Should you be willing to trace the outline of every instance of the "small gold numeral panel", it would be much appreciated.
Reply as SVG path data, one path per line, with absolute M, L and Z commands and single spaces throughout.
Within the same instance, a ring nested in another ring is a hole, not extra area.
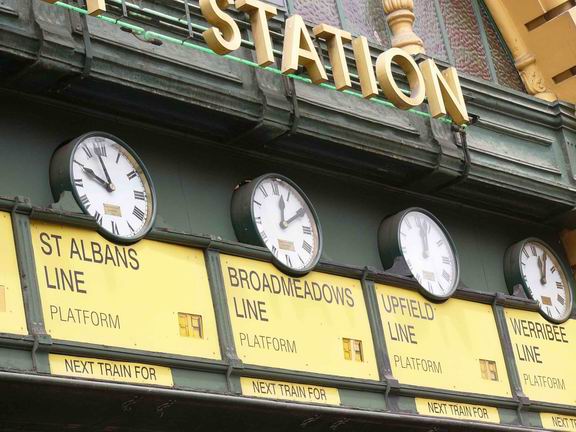
M 202 316 L 200 315 L 179 312 L 178 315 L 179 328 L 180 336 L 186 337 L 190 337 L 194 338 L 203 339 L 204 335 L 203 326 Z
M 481 375 L 482 379 L 493 381 L 498 381 L 498 375 L 496 363 L 495 361 L 480 359 L 480 367 Z
M 352 361 L 363 362 L 364 360 L 362 341 L 360 340 L 345 338 L 343 338 L 343 345 L 344 359 Z

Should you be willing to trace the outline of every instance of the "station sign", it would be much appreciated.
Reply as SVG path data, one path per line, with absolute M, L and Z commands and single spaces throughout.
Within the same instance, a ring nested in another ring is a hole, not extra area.
M 430 302 L 416 292 L 389 286 L 376 284 L 376 290 L 382 324 L 393 375 L 402 384 L 452 391 L 504 397 L 512 397 L 506 366 L 492 309 L 489 305 L 454 299 L 438 304 Z
M 197 249 L 146 240 L 130 246 L 121 246 L 108 242 L 96 233 L 85 229 L 31 221 L 31 232 L 43 313 L 46 330 L 54 339 L 179 355 L 215 359 L 221 359 L 215 316 L 203 253 Z
M 416 398 L 415 402 L 418 413 L 427 416 L 452 418 L 460 420 L 475 421 L 500 424 L 500 416 L 497 408 L 480 405 L 429 399 Z
M 549 413 L 540 413 L 541 422 L 543 427 L 549 430 L 562 431 L 572 432 L 576 432 L 576 417 L 559 414 Z
M 23 295 L 20 282 L 18 265 L 14 240 L 13 230 L 10 213 L 0 212 L 0 241 L 2 245 L 0 248 L 0 333 L 6 333 L 24 335 L 28 334 L 23 301 Z
M 172 375 L 171 369 L 164 367 L 128 362 L 121 362 L 102 359 L 98 359 L 54 354 L 49 354 L 49 362 L 52 375 L 56 375 L 88 379 L 148 385 L 166 386 L 170 387 L 174 385 Z
M 505 309 L 506 321 L 522 388 L 526 396 L 535 401 L 547 402 L 555 404 L 576 405 L 576 363 L 574 359 L 574 344 L 576 340 L 576 320 L 569 320 L 562 324 L 556 325 L 545 320 L 539 313 L 512 309 Z
M 242 377 L 240 380 L 242 392 L 244 396 L 277 400 L 283 400 L 314 404 L 331 405 L 340 405 L 340 398 L 338 390 L 335 388 L 324 387 L 305 384 L 275 381 L 252 378 Z
M 314 272 L 302 278 L 294 278 L 281 273 L 271 264 L 222 254 L 221 260 L 228 305 L 237 353 L 243 362 L 253 365 L 371 380 L 379 380 L 371 331 L 361 285 L 358 280 Z

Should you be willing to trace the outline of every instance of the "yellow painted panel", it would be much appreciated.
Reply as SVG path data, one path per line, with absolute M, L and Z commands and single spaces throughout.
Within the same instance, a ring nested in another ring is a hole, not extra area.
M 303 278 L 292 278 L 283 274 L 269 263 L 222 255 L 221 259 L 227 298 L 238 355 L 245 363 L 270 367 L 364 379 L 377 380 L 378 375 L 370 327 L 360 282 L 356 280 L 314 272 Z M 351 350 L 346 353 L 346 346 Z
M 462 403 L 428 399 L 416 398 L 415 401 L 418 414 L 430 416 L 451 418 L 461 420 L 466 420 L 500 424 L 500 420 L 499 413 L 497 408 L 480 405 L 475 405 Z
M 560 431 L 576 432 L 576 417 L 550 413 L 540 413 L 540 417 L 542 422 L 543 427 L 546 429 Z
M 173 387 L 173 382 L 172 373 L 170 368 L 137 363 L 113 361 L 100 359 L 49 354 L 49 362 L 52 375 L 58 375 L 88 379 L 141 384 Z
M 531 400 L 576 406 L 576 362 L 574 358 L 576 343 L 576 320 L 570 320 L 560 325 L 555 325 L 545 320 L 539 313 L 510 309 L 505 309 L 505 315 L 523 391 Z
M 203 253 L 199 250 L 175 245 L 145 240 L 131 246 L 123 247 L 108 242 L 96 233 L 88 230 L 33 221 L 31 229 L 43 312 L 47 331 L 53 338 L 134 349 L 215 359 L 220 359 L 218 335 Z M 203 338 L 196 338 L 181 336 L 179 313 L 202 315 Z
M 23 335 L 27 334 L 27 326 L 23 303 L 23 299 L 17 260 L 10 214 L 5 212 L 0 212 L 0 241 L 2 246 L 0 248 L 0 333 L 9 333 Z
M 241 377 L 241 382 L 242 394 L 246 396 L 278 400 L 284 400 L 327 405 L 340 405 L 340 399 L 338 390 L 334 388 L 315 386 L 304 384 L 274 381 Z
M 491 306 L 455 299 L 450 299 L 444 303 L 436 304 L 429 302 L 416 292 L 383 285 L 376 285 L 377 296 L 385 337 L 393 374 L 401 383 L 433 388 L 505 397 L 511 397 L 510 386 L 498 332 Z

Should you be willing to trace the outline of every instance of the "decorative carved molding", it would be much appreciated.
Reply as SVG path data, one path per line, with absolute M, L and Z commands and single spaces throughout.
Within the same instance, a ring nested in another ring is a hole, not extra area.
M 526 89 L 528 93 L 544 100 L 551 101 L 557 101 L 557 96 L 546 87 L 544 76 L 538 65 L 535 57 L 529 50 L 527 45 L 518 30 L 503 1 L 501 0 L 485 0 L 485 3 L 488 7 L 514 58 L 516 68 L 520 75 Z
M 414 8 L 414 4 L 413 0 L 383 0 L 383 4 L 384 10 L 387 15 L 387 21 L 392 33 L 392 46 L 403 49 L 412 55 L 426 53 L 422 39 L 415 34 L 413 30 L 413 25 L 415 20 L 415 16 L 413 12 Z

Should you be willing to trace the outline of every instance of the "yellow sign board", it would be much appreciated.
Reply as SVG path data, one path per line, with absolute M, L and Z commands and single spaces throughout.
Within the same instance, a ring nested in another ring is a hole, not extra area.
M 5 212 L 0 212 L 0 240 L 1 244 L 0 251 L 0 333 L 9 333 L 21 335 L 27 334 L 27 326 L 23 303 L 23 299 L 15 247 L 14 241 L 12 224 L 10 214 Z
M 382 323 L 393 374 L 401 383 L 446 390 L 506 397 L 512 397 L 499 336 L 491 306 L 451 298 L 443 304 L 435 304 L 426 300 L 416 292 L 383 285 L 376 285 L 376 290 Z
M 221 359 L 216 323 L 204 258 L 201 251 L 176 245 L 144 240 L 132 246 L 121 246 L 108 242 L 96 233 L 88 230 L 33 221 L 31 227 L 37 275 L 46 330 L 53 338 L 79 342 L 214 359 Z
M 576 432 L 576 417 L 550 413 L 540 413 L 540 417 L 542 422 L 543 427 L 546 429 L 559 431 Z
M 151 385 L 166 386 L 173 387 L 173 381 L 171 369 L 164 367 L 148 365 L 137 363 L 122 362 L 99 359 L 49 354 L 49 362 L 52 375 L 58 375 L 89 379 L 140 384 Z
M 461 420 L 475 421 L 500 424 L 500 416 L 497 408 L 485 406 L 435 400 L 428 399 L 416 398 L 415 401 L 418 414 L 429 416 L 451 418 Z
M 294 278 L 284 275 L 271 264 L 230 256 L 221 256 L 227 299 L 238 356 L 246 363 L 270 367 L 373 380 L 379 380 L 369 321 L 360 282 L 352 279 L 313 272 L 303 278 Z
M 308 403 L 330 405 L 340 405 L 340 399 L 338 390 L 334 388 L 315 386 L 304 384 L 274 381 L 242 377 L 240 381 L 243 395 L 252 397 L 279 400 L 284 400 Z
M 576 320 L 571 320 L 559 325 L 552 324 L 541 317 L 540 313 L 511 309 L 505 309 L 506 321 L 511 340 L 520 380 L 524 392 L 531 400 L 576 406 L 576 364 L 574 358 L 576 339 Z

